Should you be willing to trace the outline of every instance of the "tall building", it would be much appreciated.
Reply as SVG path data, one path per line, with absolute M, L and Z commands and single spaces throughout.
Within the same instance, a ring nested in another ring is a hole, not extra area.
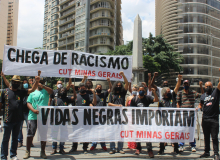
M 121 15 L 121 0 L 45 0 L 44 28 L 43 43 L 43 48 L 47 49 L 60 50 L 73 50 L 94 53 L 106 53 L 110 49 L 114 49 L 115 46 L 123 44 L 123 33 Z
M 0 28 L 0 36 L 1 34 L 0 43 L 0 59 L 3 59 L 3 54 L 4 46 L 5 44 L 10 45 L 17 46 L 17 39 L 18 21 L 18 14 L 19 0 L 0 0 L 0 15 L 1 19 Z
M 156 11 L 156 35 L 163 34 L 164 38 L 171 44 L 175 47 L 176 51 L 181 53 L 185 59 L 181 65 L 183 68 L 183 75 L 184 79 L 190 79 L 192 88 L 199 89 L 199 80 L 202 80 L 204 82 L 208 81 L 212 81 L 216 86 L 219 78 L 220 58 L 220 0 L 157 0 L 155 1 Z

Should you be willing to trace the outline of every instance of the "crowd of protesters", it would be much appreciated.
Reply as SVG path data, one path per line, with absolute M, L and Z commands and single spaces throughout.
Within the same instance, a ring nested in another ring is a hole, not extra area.
M 203 83 L 199 82 L 201 93 L 199 93 L 194 90 L 190 89 L 190 80 L 183 80 L 183 89 L 179 90 L 181 85 L 182 75 L 178 75 L 178 80 L 174 90 L 170 90 L 168 81 L 163 81 L 162 87 L 155 86 L 155 80 L 158 75 L 157 71 L 151 80 L 151 73 L 148 74 L 148 85 L 144 82 L 131 86 L 123 72 L 118 73 L 123 77 L 124 83 L 120 81 L 116 81 L 112 86 L 110 78 L 106 78 L 106 79 L 110 88 L 104 91 L 101 84 L 97 84 L 93 88 L 93 83 L 86 75 L 78 86 L 78 94 L 76 91 L 71 79 L 70 78 L 68 84 L 65 88 L 62 81 L 58 81 L 56 85 L 57 89 L 53 90 L 45 85 L 45 79 L 40 77 L 41 71 L 39 71 L 32 86 L 29 85 L 26 78 L 22 83 L 20 76 L 14 75 L 9 83 L 2 72 L 1 74 L 7 87 L 1 94 L 0 103 L 0 112 L 3 107 L 3 123 L 4 129 L 1 147 L 1 159 L 6 160 L 8 155 L 8 150 L 10 135 L 12 135 L 11 139 L 10 158 L 14 160 L 17 160 L 17 148 L 23 146 L 23 139 L 22 128 L 24 120 L 25 120 L 27 126 L 26 145 L 26 152 L 23 159 L 28 159 L 31 155 L 31 147 L 33 147 L 33 141 L 37 128 L 37 115 L 39 112 L 37 106 L 91 106 L 134 107 L 147 107 L 154 102 L 158 102 L 158 107 L 192 108 L 194 108 L 195 100 L 200 97 L 200 102 L 196 110 L 200 109 L 203 111 L 202 124 L 204 134 L 205 144 L 204 154 L 201 155 L 200 158 L 206 158 L 210 156 L 210 135 L 212 136 L 213 146 L 215 159 L 219 159 L 219 144 L 218 140 L 219 124 L 219 104 L 220 82 L 215 90 L 211 82 L 205 82 L 205 91 L 203 88 Z M 125 154 L 123 150 L 124 146 L 123 142 L 117 142 L 117 148 L 115 142 L 111 142 L 109 154 L 113 154 L 117 152 Z M 138 155 L 141 153 L 142 147 L 140 142 L 128 142 L 128 148 L 136 150 L 134 154 Z M 173 143 L 174 153 L 179 154 L 184 151 L 184 143 Z M 45 141 L 41 141 L 41 148 L 40 157 L 46 159 L 45 149 L 46 143 Z M 154 156 L 151 142 L 146 143 L 149 157 L 153 158 Z M 67 154 L 64 150 L 65 142 L 59 142 L 59 154 Z M 166 143 L 160 143 L 158 155 L 164 154 Z M 51 155 L 57 154 L 57 142 L 53 142 Z M 69 153 L 77 152 L 78 143 L 72 143 L 72 147 Z M 85 154 L 88 153 L 88 149 L 89 143 L 83 142 L 83 150 Z M 190 143 L 192 152 L 196 152 L 196 141 Z M 96 147 L 98 142 L 93 142 L 90 149 L 91 153 Z M 108 151 L 105 142 L 100 143 L 103 150 Z M 72 87 L 72 95 L 67 97 L 67 92 Z M 126 97 L 129 91 L 131 95 Z

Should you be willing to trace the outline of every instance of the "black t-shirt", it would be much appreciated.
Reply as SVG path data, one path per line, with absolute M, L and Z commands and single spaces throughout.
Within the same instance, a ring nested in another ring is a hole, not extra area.
M 62 98 L 57 97 L 55 98 L 51 101 L 51 106 L 69 106 L 67 105 L 72 104 L 73 100 L 72 102 L 71 97 L 68 97 Z
M 176 96 L 175 92 L 170 93 L 172 94 L 172 98 L 171 99 L 163 98 L 159 101 L 159 106 L 157 107 L 175 107 L 176 109 Z
M 54 90 L 53 91 L 53 92 L 50 96 L 51 99 L 53 99 L 53 98 L 58 96 L 58 89 Z
M 125 106 L 125 97 L 127 93 L 127 90 L 125 90 L 119 93 L 113 93 L 115 94 L 111 93 L 109 94 L 107 102 L 109 103 L 118 104 L 123 104 L 121 105 Z
M 202 95 L 200 99 L 200 103 L 203 104 L 203 118 L 205 119 L 212 118 L 210 119 L 215 118 L 217 118 L 218 120 L 219 114 L 219 98 L 220 92 L 217 87 L 212 93 L 211 95 L 207 95 L 207 93 L 202 94 Z
M 3 118 L 4 116 L 4 122 L 17 122 L 23 120 L 23 101 L 24 97 L 28 95 L 28 90 L 24 89 L 19 90 L 15 91 L 10 90 L 12 89 L 7 88 L 2 92 L 0 100 L 1 103 L 4 104 L 4 113 Z
M 29 113 L 29 110 L 27 106 L 27 102 L 28 96 L 25 96 L 23 99 L 23 112 L 25 113 Z
M 76 106 L 89 106 L 92 102 L 90 98 L 89 94 L 87 94 L 83 95 L 77 94 L 76 102 Z
M 146 95 L 142 98 L 141 100 L 138 96 L 133 98 L 131 101 L 131 102 L 130 106 L 133 107 L 149 107 L 150 104 L 155 103 L 153 102 L 154 98 L 152 96 Z
M 95 106 L 106 106 L 106 98 L 107 98 L 109 93 L 107 92 L 109 91 L 106 91 L 100 94 L 101 95 L 96 95 L 97 105 Z

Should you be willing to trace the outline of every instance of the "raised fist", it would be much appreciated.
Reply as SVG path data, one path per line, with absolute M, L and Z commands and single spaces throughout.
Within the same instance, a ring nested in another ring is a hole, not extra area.
M 158 76 L 158 72 L 155 72 L 154 75 L 156 78 Z

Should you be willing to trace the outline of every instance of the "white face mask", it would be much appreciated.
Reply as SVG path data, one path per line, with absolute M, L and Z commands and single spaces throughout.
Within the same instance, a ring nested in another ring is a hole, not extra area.
M 132 91 L 132 95 L 136 96 L 138 93 L 137 91 Z
M 62 84 L 58 84 L 57 87 L 57 88 L 61 88 L 62 86 Z

